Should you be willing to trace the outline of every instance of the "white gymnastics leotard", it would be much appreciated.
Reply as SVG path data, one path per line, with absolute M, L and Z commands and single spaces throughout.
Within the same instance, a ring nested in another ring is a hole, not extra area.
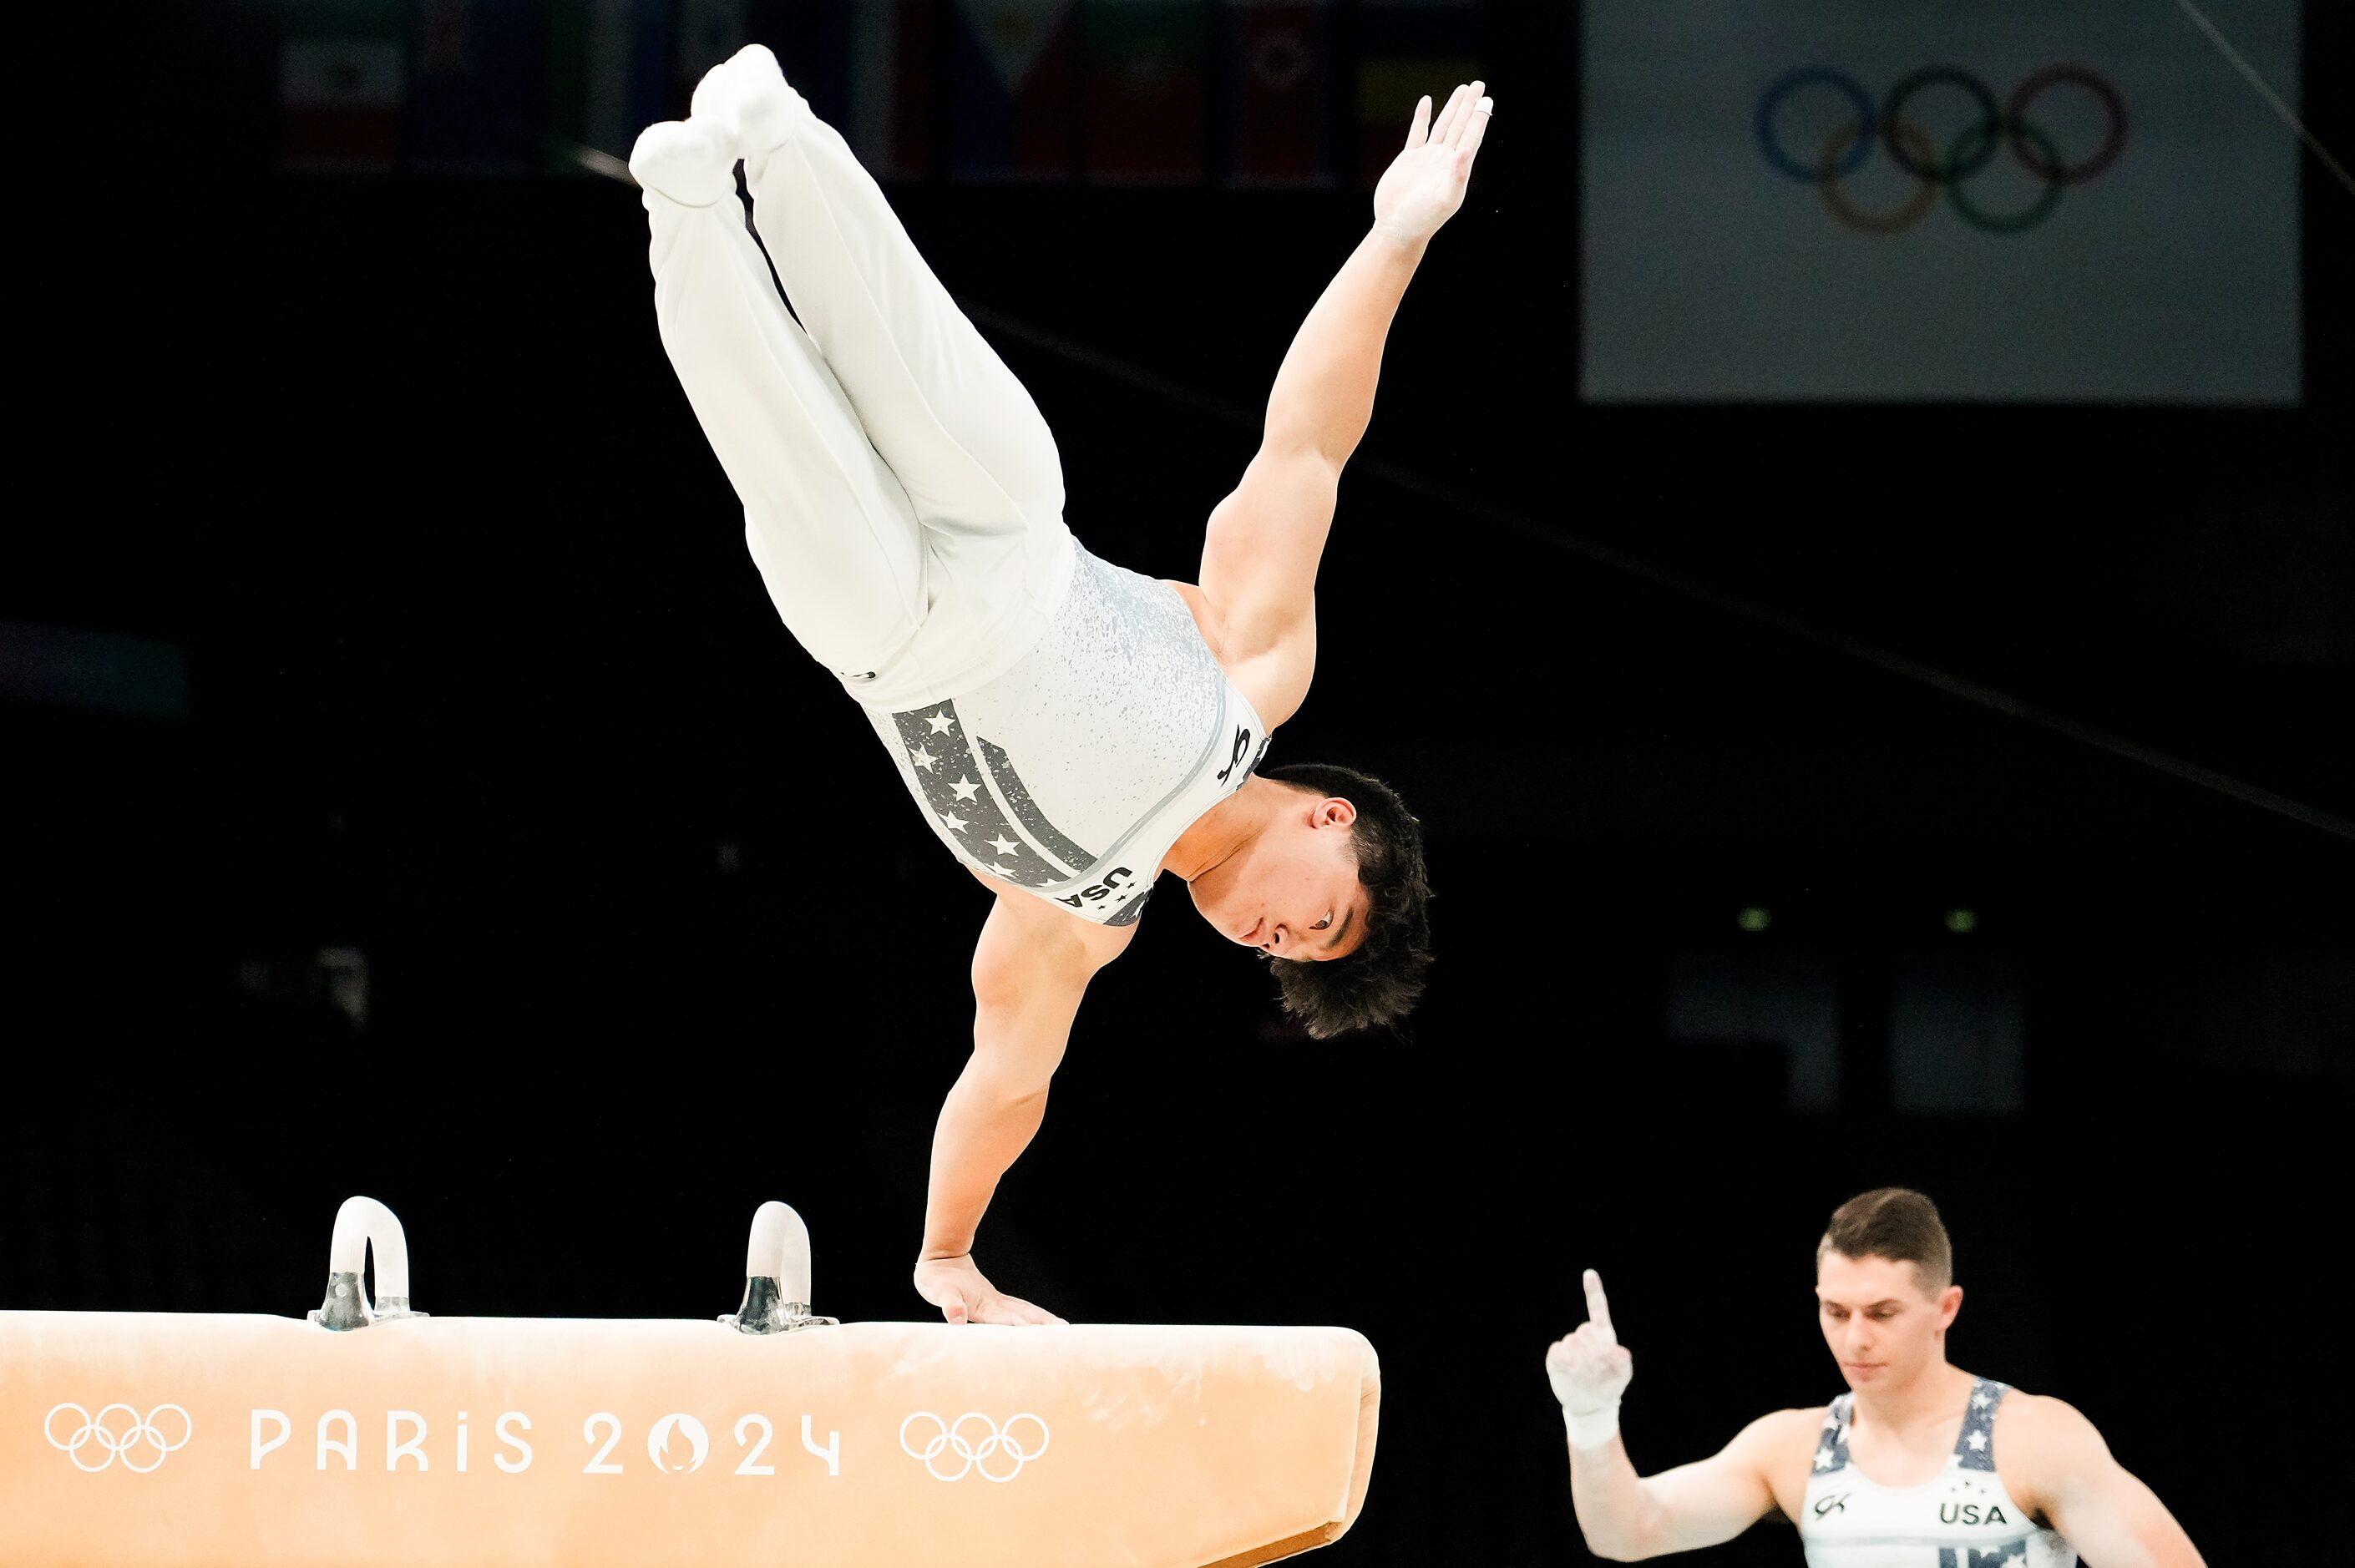
M 1909 1488 L 1884 1487 L 1865 1477 L 1850 1461 L 1847 1446 L 1854 1396 L 1844 1393 L 1830 1403 L 1809 1478 L 1798 1528 L 1810 1568 L 2074 1568 L 2075 1552 L 2058 1533 L 2035 1522 L 2009 1493 L 1995 1468 L 1993 1421 L 2009 1386 L 1982 1377 L 1975 1383 L 1954 1453 L 1942 1471 L 1927 1483 Z

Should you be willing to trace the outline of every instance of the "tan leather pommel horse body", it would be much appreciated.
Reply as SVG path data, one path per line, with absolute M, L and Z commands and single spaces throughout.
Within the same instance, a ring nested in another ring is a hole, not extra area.
M 752 1232 L 743 1304 L 719 1321 L 438 1317 L 410 1311 L 405 1237 L 384 1205 L 355 1197 L 338 1216 L 325 1298 L 305 1319 L 258 1314 L 0 1311 L 0 1559 L 10 1564 L 382 1568 L 610 1568 L 746 1563 L 803 1568 L 1244 1568 L 1306 1551 L 1342 1535 L 1362 1506 L 1376 1443 L 1380 1372 L 1371 1345 L 1348 1329 L 1095 1325 L 1024 1329 L 880 1322 L 842 1325 L 811 1314 L 807 1231 L 783 1203 L 762 1204 Z M 363 1247 L 376 1252 L 377 1300 L 363 1291 Z

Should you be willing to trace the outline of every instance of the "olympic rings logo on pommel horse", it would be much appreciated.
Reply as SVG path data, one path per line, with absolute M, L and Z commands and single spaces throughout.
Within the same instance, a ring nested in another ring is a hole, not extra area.
M 2128 122 L 2122 97 L 2109 79 L 2083 64 L 2064 63 L 2043 67 L 2022 79 L 2000 107 L 1987 84 L 1955 67 L 1931 65 L 1900 78 L 1876 107 L 1862 85 L 1848 73 L 1823 66 L 1801 66 L 1776 78 L 1762 94 L 1754 113 L 1754 132 L 1766 163 L 1793 180 L 1816 185 L 1833 218 L 1859 233 L 1901 234 L 1922 220 L 1943 189 L 1958 216 L 1981 231 L 2009 234 L 2032 228 L 2049 217 L 2065 188 L 2088 183 L 2106 172 L 2126 146 Z M 2073 86 L 2092 95 L 2103 111 L 2106 128 L 2095 150 L 2073 161 L 2064 160 L 2051 135 L 2030 120 L 2029 109 L 2042 93 L 2060 86 Z M 1776 128 L 1776 114 L 1794 93 L 1810 86 L 1828 86 L 1849 101 L 1854 117 L 1831 132 L 1810 164 L 1797 158 L 1784 145 Z M 2003 145 L 2044 187 L 2034 200 L 2013 213 L 1992 213 L 1966 196 L 1964 183 L 1985 168 Z M 1878 213 L 1859 208 L 1847 195 L 1842 184 L 1867 162 L 1877 142 L 1919 185 L 1911 196 Z M 1916 94 L 1938 86 L 1958 89 L 1971 100 L 1977 112 L 1943 151 L 1902 111 Z
M 118 1403 L 106 1405 L 94 1415 L 77 1404 L 68 1402 L 54 1406 L 45 1418 L 44 1433 L 51 1446 L 68 1454 L 77 1467 L 90 1474 L 105 1470 L 120 1457 L 125 1468 L 139 1473 L 150 1473 L 159 1467 L 167 1455 L 185 1446 L 192 1435 L 192 1422 L 186 1410 L 174 1404 L 160 1404 L 142 1417 L 133 1405 Z M 71 1410 L 82 1424 L 69 1439 L 61 1441 L 53 1427 L 57 1414 Z M 166 1442 L 155 1421 L 166 1411 L 177 1414 L 182 1430 L 176 1440 Z M 108 1425 L 108 1417 L 118 1410 L 133 1418 L 129 1430 L 118 1436 Z M 133 1446 L 144 1441 L 155 1451 L 152 1461 L 142 1465 L 133 1456 Z M 95 1442 L 106 1457 L 97 1464 L 85 1463 L 82 1450 Z
M 1002 1425 L 978 1412 L 969 1412 L 948 1423 L 932 1412 L 919 1410 L 904 1419 L 900 1429 L 900 1443 L 904 1452 L 922 1462 L 935 1479 L 952 1483 L 976 1470 L 988 1481 L 1002 1483 L 1012 1480 L 1028 1463 L 1046 1454 L 1050 1436 L 1045 1421 L 1028 1413 L 1016 1414 Z M 1018 1424 L 1028 1421 L 1037 1427 L 1039 1439 L 1034 1453 L 1015 1438 L 1014 1431 Z M 910 1444 L 909 1428 L 920 1421 L 931 1422 L 935 1430 L 921 1448 Z M 961 1463 L 954 1472 L 943 1474 L 935 1462 L 944 1451 Z M 1011 1467 L 999 1473 L 989 1462 L 998 1454 L 1011 1455 Z M 965 1427 L 976 1422 L 986 1435 L 975 1439 L 966 1435 Z

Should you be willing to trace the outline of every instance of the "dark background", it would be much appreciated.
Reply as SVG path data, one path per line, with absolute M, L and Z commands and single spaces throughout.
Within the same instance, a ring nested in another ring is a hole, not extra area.
M 1043 1135 L 1004 1184 L 977 1254 L 997 1283 L 1077 1319 L 1348 1323 L 1383 1355 L 1383 1439 L 1369 1505 L 1330 1563 L 1582 1561 L 1541 1351 L 1582 1319 L 1577 1270 L 1599 1266 L 1639 1367 L 1624 1423 L 1639 1466 L 1698 1458 L 1761 1411 L 1838 1392 L 1813 1326 L 1809 1255 L 1825 1213 L 1869 1185 L 1919 1184 L 1945 1210 L 1969 1299 L 1950 1343 L 1958 1363 L 2078 1404 L 2219 1564 L 2329 1561 L 2350 1352 L 2327 1266 L 2344 1249 L 2355 842 L 1941 690 L 1823 639 L 1853 639 L 2337 815 L 2354 816 L 2355 558 L 2349 534 L 2348 193 L 2304 161 L 2307 395 L 2298 408 L 1582 407 L 1577 394 L 1575 13 L 1499 3 L 1482 14 L 1481 61 L 1500 109 L 1463 214 L 1438 237 L 1401 312 L 1321 582 L 1322 678 L 1271 758 L 1344 760 L 1392 779 L 1428 826 L 1440 964 L 1403 1034 L 1311 1043 L 1283 1026 L 1266 978 L 1166 896 L 1084 1009 Z M 227 5 L 11 19 L 40 77 L 16 145 L 18 418 L 0 573 L 6 950 L 0 954 L 0 1307 L 301 1312 L 314 1304 L 335 1203 L 364 1190 L 406 1221 L 422 1308 L 453 1314 L 706 1316 L 734 1305 L 743 1224 L 761 1198 L 786 1197 L 813 1225 L 821 1312 L 909 1318 L 931 1122 L 968 1045 L 964 961 L 988 897 L 921 832 L 859 715 L 780 629 L 741 547 L 734 503 L 655 340 L 635 193 L 602 179 L 282 174 L 265 18 Z M 937 175 L 890 185 L 907 227 L 961 299 L 1219 402 L 1254 411 L 1297 323 L 1366 225 L 1364 191 L 961 185 Z M 1140 571 L 1190 577 L 1203 518 L 1252 455 L 1254 430 L 1005 330 L 991 334 L 1057 429 L 1079 536 Z M 1677 1029 L 1700 972 L 1734 991 L 1801 972 L 1837 1007 L 1837 1094 L 1802 1106 L 1773 1031 Z M 1923 1103 L 1901 1000 L 1925 971 L 1957 1040 L 2019 1039 L 2020 1064 Z M 2304 109 L 2327 144 L 2350 142 L 2343 20 L 2309 19 Z M 1769 1526 L 1705 1560 L 1790 1563 L 1796 1542 Z M 1679 584 L 1774 608 L 1822 635 L 1773 627 Z M 572 1266 L 593 1243 L 621 1265 L 601 1280 Z

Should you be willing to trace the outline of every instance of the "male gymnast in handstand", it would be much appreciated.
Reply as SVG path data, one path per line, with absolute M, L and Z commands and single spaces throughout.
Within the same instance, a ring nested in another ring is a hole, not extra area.
M 971 1255 L 978 1224 L 1000 1178 L 1033 1138 L 1089 979 L 1125 949 L 1158 874 L 1173 873 L 1221 935 L 1270 959 L 1286 1006 L 1316 1038 L 1394 1020 L 1412 1003 L 1430 958 L 1420 828 L 1392 790 L 1354 770 L 1312 763 L 1261 771 L 1269 735 L 1299 710 L 1315 666 L 1314 580 L 1335 509 L 1338 473 L 1368 428 L 1388 326 L 1432 236 L 1460 207 L 1492 107 L 1478 81 L 1458 88 L 1435 115 L 1426 97 L 1373 197 L 1373 225 L 1306 317 L 1276 375 L 1259 451 L 1209 518 L 1198 583 L 1155 581 L 1096 558 L 1071 535 L 1056 444 L 1030 397 L 954 305 L 846 143 L 786 82 L 770 51 L 752 45 L 704 78 L 687 119 L 649 127 L 629 163 L 645 196 L 660 335 L 698 420 L 745 508 L 747 546 L 787 628 L 861 705 L 937 838 L 996 895 L 974 956 L 975 1045 L 937 1123 L 916 1288 L 952 1322 L 1050 1323 L 1060 1319 L 991 1287 Z M 733 183 L 741 159 L 757 242 Z

